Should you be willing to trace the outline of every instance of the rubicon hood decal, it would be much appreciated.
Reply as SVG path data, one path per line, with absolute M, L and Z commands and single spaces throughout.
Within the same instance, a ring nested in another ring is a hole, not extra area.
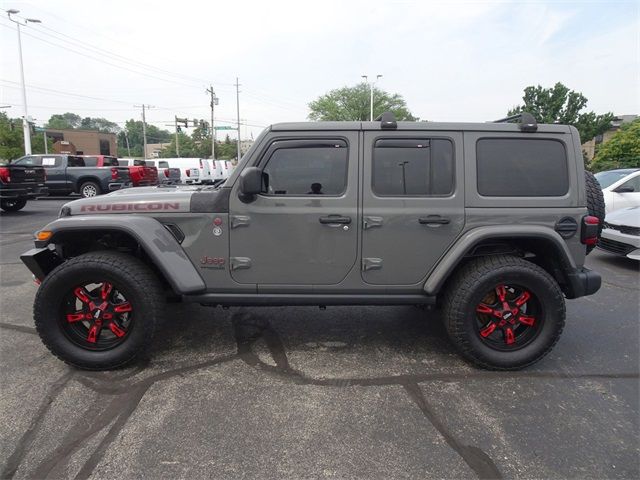
M 132 188 L 126 193 L 112 194 L 78 200 L 70 202 L 65 205 L 71 215 L 92 215 L 104 213 L 134 213 L 138 214 L 151 213 L 173 213 L 190 212 L 191 195 L 195 190 L 140 189 Z
M 148 202 L 146 203 L 121 203 L 89 205 L 82 205 L 79 212 L 108 212 L 131 211 L 180 211 L 180 202 Z

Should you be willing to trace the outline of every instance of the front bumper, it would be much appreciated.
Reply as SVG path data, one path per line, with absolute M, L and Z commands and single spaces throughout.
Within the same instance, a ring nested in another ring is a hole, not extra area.
M 601 277 L 599 273 L 585 268 L 578 268 L 567 274 L 568 283 L 565 293 L 568 299 L 577 298 L 594 294 L 601 288 Z
M 35 248 L 28 251 L 21 255 L 20 259 L 31 272 L 37 280 L 42 281 L 48 273 L 61 263 L 61 261 L 54 251 L 47 247 L 42 248 Z
M 42 185 L 18 185 L 0 189 L 0 198 L 5 199 L 15 199 L 24 198 L 31 199 L 49 195 L 48 188 Z
M 601 237 L 598 242 L 597 247 L 602 250 L 618 255 L 627 257 L 631 259 L 640 261 L 640 236 L 627 234 L 610 228 L 605 228 L 602 232 Z

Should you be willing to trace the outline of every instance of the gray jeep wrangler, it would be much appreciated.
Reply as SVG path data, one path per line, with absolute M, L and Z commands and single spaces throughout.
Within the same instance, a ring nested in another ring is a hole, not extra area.
M 208 306 L 343 305 L 415 305 L 439 307 L 451 340 L 464 357 L 480 367 L 505 370 L 525 367 L 541 359 L 556 344 L 565 322 L 565 300 L 595 293 L 601 285 L 600 275 L 583 267 L 586 254 L 596 243 L 604 214 L 602 194 L 591 174 L 585 175 L 578 132 L 571 126 L 538 124 L 529 113 L 489 123 L 403 123 L 386 113 L 376 122 L 282 123 L 266 128 L 226 182 L 218 187 L 151 187 L 117 191 L 102 197 L 72 201 L 62 207 L 59 218 L 36 233 L 36 247 L 20 257 L 40 283 L 35 300 L 34 317 L 38 333 L 51 352 L 68 363 L 83 369 L 111 369 L 131 362 L 149 347 L 166 301 L 193 302 Z

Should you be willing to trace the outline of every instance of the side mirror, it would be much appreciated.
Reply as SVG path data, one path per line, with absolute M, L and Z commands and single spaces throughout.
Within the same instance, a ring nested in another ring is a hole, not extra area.
M 617 193 L 630 193 L 635 192 L 635 190 L 633 186 L 620 186 L 613 190 L 613 191 Z
M 262 189 L 262 170 L 256 167 L 247 167 L 241 172 L 239 179 L 239 192 L 243 200 L 252 200 L 255 195 L 261 193 Z

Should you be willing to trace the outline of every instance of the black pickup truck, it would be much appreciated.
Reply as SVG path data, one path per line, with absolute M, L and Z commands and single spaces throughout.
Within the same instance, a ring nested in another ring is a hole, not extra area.
M 27 200 L 42 196 L 48 195 L 48 190 L 45 185 L 46 175 L 44 168 L 37 166 L 31 166 L 13 165 L 8 162 L 4 162 L 0 161 L 0 208 L 4 211 L 11 212 L 21 210 L 27 204 Z
M 13 165 L 36 166 L 42 166 L 46 171 L 46 184 L 51 195 L 66 195 L 72 193 L 79 193 L 84 197 L 91 197 L 115 190 L 132 186 L 128 167 L 116 166 L 92 167 L 86 166 L 85 161 L 81 156 L 58 154 L 38 154 L 25 156 L 13 161 Z

